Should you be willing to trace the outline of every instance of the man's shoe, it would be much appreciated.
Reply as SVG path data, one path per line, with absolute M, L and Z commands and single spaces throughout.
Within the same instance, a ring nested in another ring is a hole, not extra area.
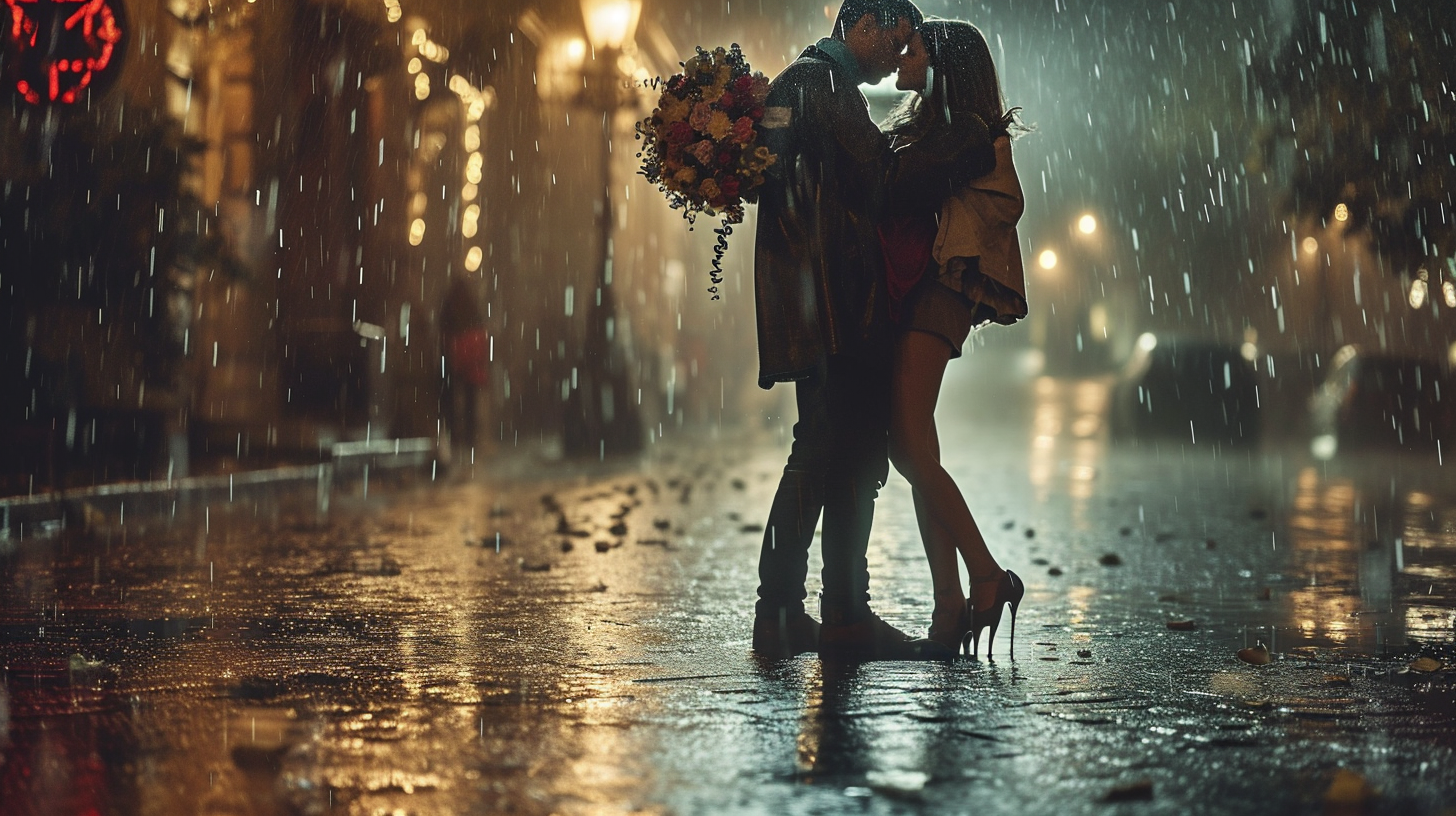
M 915 639 L 885 622 L 872 612 L 866 612 L 853 622 L 827 623 L 820 627 L 819 652 L 821 659 L 852 662 L 950 660 L 955 656 L 954 651 L 944 645 L 928 639 Z
M 820 624 L 803 611 L 780 610 L 777 614 L 757 615 L 754 622 L 752 640 L 752 650 L 757 654 L 772 659 L 786 659 L 798 654 L 816 652 L 819 642 Z

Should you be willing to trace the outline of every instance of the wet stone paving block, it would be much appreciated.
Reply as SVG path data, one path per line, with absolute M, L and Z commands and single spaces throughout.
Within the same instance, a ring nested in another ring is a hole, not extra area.
M 783 452 L 774 438 L 659 445 L 643 459 L 584 467 L 540 464 L 530 474 L 339 492 L 326 519 L 288 495 L 68 525 L 14 540 L 0 572 L 0 797 L 6 813 L 904 813 L 1311 813 L 1445 814 L 1456 804 L 1452 613 L 1456 495 L 1440 473 L 1391 497 L 1390 486 L 1276 457 L 1092 448 L 1069 436 L 1035 449 L 1025 428 L 963 424 L 943 429 L 946 467 L 958 478 L 998 558 L 1027 578 L 1014 641 L 1003 623 L 988 659 L 854 664 L 756 658 L 749 650 L 758 546 Z M 873 604 L 884 619 L 921 633 L 930 615 L 929 580 L 906 483 L 893 476 L 880 495 L 870 552 Z M 1078 478 L 1088 456 L 1098 477 Z

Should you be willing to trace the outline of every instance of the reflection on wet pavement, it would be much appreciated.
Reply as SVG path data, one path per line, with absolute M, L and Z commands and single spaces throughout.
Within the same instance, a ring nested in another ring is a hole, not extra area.
M 1216 455 L 1177 443 L 1130 452 L 1108 447 L 1104 425 L 1106 381 L 995 378 L 971 364 L 949 386 L 941 412 L 943 455 L 999 557 L 1028 580 L 1015 658 L 948 664 L 824 665 L 812 658 L 760 663 L 747 652 L 757 544 L 782 453 L 777 443 L 738 439 L 659 447 L 640 466 L 498 474 L 493 480 L 335 496 L 330 520 L 318 524 L 312 495 L 179 508 L 176 518 L 105 517 L 17 540 L 0 549 L 0 757 L 0 800 L 6 813 L 826 813 L 851 812 L 1104 813 L 1107 799 L 1145 799 L 1160 812 L 1319 813 L 1339 768 L 1362 775 L 1373 812 L 1438 814 L 1456 804 L 1456 734 L 1449 669 L 1426 674 L 1405 668 L 1420 651 L 1450 663 L 1456 546 L 1456 489 L 1447 473 L 1386 462 L 1317 463 L 1277 450 Z M 882 493 L 871 552 L 875 606 L 890 622 L 918 632 L 929 615 L 928 583 L 906 485 L 895 476 Z M 1234 653 L 1262 641 L 1274 653 L 1270 666 L 1246 665 Z

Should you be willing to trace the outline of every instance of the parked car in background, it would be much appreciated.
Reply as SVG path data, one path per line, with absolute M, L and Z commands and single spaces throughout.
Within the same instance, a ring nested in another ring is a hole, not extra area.
M 1261 432 L 1258 387 L 1252 347 L 1170 335 L 1144 334 L 1139 338 L 1113 389 L 1109 421 L 1113 440 L 1120 443 L 1136 443 L 1143 440 L 1181 441 L 1193 445 L 1257 445 Z
M 1456 439 L 1456 385 L 1448 365 L 1435 358 L 1430 359 L 1381 353 L 1347 345 L 1334 355 L 1328 375 L 1308 401 L 1312 452 L 1317 458 L 1328 459 L 1341 452 L 1373 450 L 1436 452 L 1449 456 Z

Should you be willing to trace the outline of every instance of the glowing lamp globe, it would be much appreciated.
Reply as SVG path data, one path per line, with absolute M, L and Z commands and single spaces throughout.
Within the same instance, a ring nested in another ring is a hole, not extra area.
M 641 11 L 641 0 L 582 0 L 582 13 L 588 37 L 594 48 L 600 50 L 619 50 L 632 39 Z

